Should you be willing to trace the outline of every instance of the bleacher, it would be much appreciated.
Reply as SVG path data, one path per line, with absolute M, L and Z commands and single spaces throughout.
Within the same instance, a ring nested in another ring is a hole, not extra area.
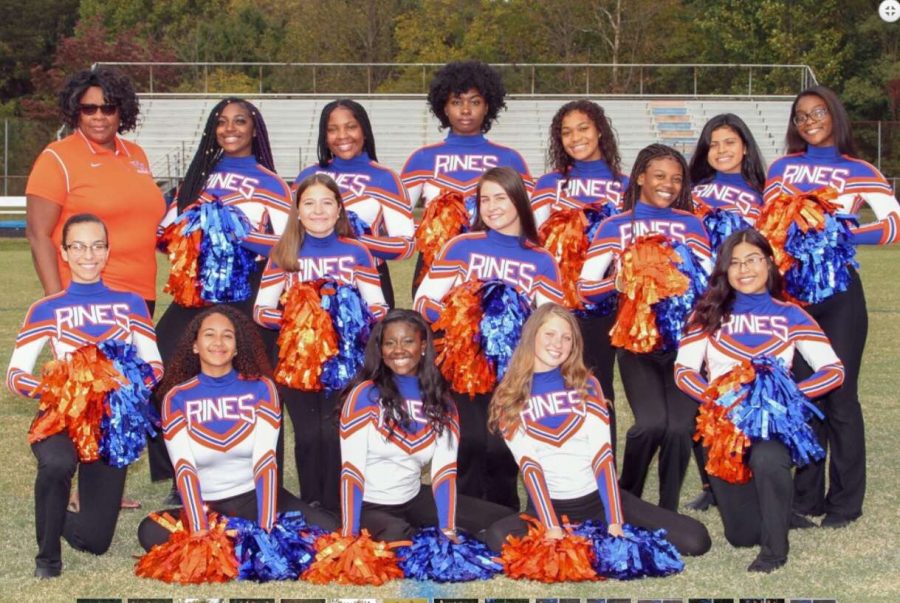
M 638 151 L 654 141 L 669 144 L 690 156 L 705 121 L 717 113 L 732 112 L 744 118 L 754 135 L 768 164 L 781 154 L 790 100 L 728 101 L 687 100 L 675 101 L 597 99 L 607 112 L 617 133 L 624 169 L 628 171 Z M 181 177 L 194 154 L 209 112 L 218 99 L 171 99 L 142 98 L 142 118 L 137 131 L 129 135 L 148 152 L 153 172 L 160 179 Z M 247 98 L 259 107 L 266 120 L 278 173 L 290 181 L 302 167 L 315 161 L 319 113 L 329 99 Z M 371 117 L 380 162 L 399 172 L 410 152 L 423 145 L 439 142 L 444 136 L 422 99 L 370 98 L 360 100 Z M 515 148 L 524 156 L 532 172 L 537 176 L 545 172 L 548 132 L 553 115 L 564 101 L 559 99 L 512 99 L 507 101 L 508 109 L 501 113 L 489 135 L 492 140 Z

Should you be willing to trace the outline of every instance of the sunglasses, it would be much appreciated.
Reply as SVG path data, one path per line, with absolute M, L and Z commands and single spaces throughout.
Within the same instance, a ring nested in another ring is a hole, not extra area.
M 98 110 L 104 115 L 109 116 L 116 114 L 118 110 L 118 106 L 114 104 L 104 104 L 100 105 L 94 104 L 80 104 L 78 108 L 81 114 L 85 116 L 91 116 L 96 114 Z

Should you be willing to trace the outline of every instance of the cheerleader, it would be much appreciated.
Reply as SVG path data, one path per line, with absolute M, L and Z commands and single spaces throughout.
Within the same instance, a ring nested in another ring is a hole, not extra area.
M 766 204 L 782 194 L 792 195 L 828 187 L 839 194 L 834 201 L 843 213 L 858 214 L 864 202 L 871 207 L 877 220 L 854 229 L 854 243 L 868 245 L 888 245 L 896 242 L 900 228 L 900 206 L 889 183 L 875 167 L 857 157 L 848 115 L 836 94 L 825 86 L 817 86 L 800 93 L 793 103 L 786 138 L 788 155 L 775 161 L 769 169 L 764 196 Z M 847 291 L 835 293 L 825 300 L 806 307 L 806 311 L 817 321 L 831 342 L 846 371 L 844 385 L 821 400 L 826 417 L 824 424 L 818 425 L 823 446 L 830 446 L 829 487 L 825 495 L 824 461 L 798 470 L 795 479 L 794 509 L 805 515 L 826 515 L 820 525 L 827 527 L 844 527 L 861 515 L 865 489 L 865 445 L 863 417 L 858 394 L 858 380 L 868 327 L 868 319 L 862 283 L 857 273 L 851 267 L 852 279 Z M 811 373 L 810 367 L 801 365 L 795 368 L 798 376 L 805 377 Z
M 694 519 L 654 506 L 619 488 L 611 444 L 608 408 L 598 381 L 582 361 L 583 340 L 574 317 L 558 304 L 547 304 L 537 309 L 526 323 L 508 371 L 495 392 L 490 407 L 489 429 L 501 431 L 520 468 L 529 497 L 525 513 L 537 517 L 546 529 L 547 537 L 557 539 L 563 537 L 562 516 L 572 521 L 601 520 L 607 524 L 609 535 L 621 536 L 623 521 L 652 530 L 663 528 L 667 529 L 667 538 L 682 554 L 701 555 L 710 549 L 711 542 L 706 528 Z M 523 536 L 527 530 L 527 523 L 514 513 L 492 525 L 486 533 L 487 544 L 495 551 L 500 550 L 508 535 Z
M 409 201 L 399 177 L 393 170 L 377 163 L 374 136 L 368 115 L 362 105 L 350 99 L 340 99 L 324 105 L 319 122 L 318 163 L 304 168 L 294 180 L 298 183 L 313 173 L 326 173 L 338 183 L 347 211 L 355 215 L 368 230 L 367 234 L 358 233 L 360 239 L 376 259 L 383 293 L 389 306 L 394 308 L 394 296 L 389 269 L 385 260 L 399 260 L 411 257 L 414 250 L 413 237 L 415 228 Z
M 248 221 L 253 233 L 260 235 L 279 235 L 284 231 L 291 203 L 290 189 L 276 173 L 266 126 L 261 114 L 255 106 L 243 99 L 226 98 L 215 105 L 207 120 L 200 143 L 182 184 L 160 227 L 160 233 L 187 211 L 198 208 L 199 204 L 216 200 L 240 213 Z M 159 321 L 157 328 L 160 338 L 160 352 L 167 367 L 181 336 L 190 322 L 210 303 L 206 300 L 187 301 L 177 295 Z M 238 276 L 250 282 L 235 283 L 234 288 L 245 290 L 246 297 L 230 303 L 248 317 L 252 317 L 252 304 L 259 286 L 263 264 L 261 259 L 250 274 Z M 173 477 L 173 470 L 161 439 L 157 438 L 150 450 L 151 479 L 155 481 Z M 173 493 L 165 500 L 166 504 L 179 504 L 173 485 Z M 273 337 L 263 334 L 268 350 L 274 348 Z
M 145 301 L 136 294 L 111 290 L 105 286 L 100 277 L 110 252 L 106 228 L 99 218 L 91 214 L 78 214 L 68 219 L 62 229 L 61 257 L 71 272 L 72 281 L 66 289 L 35 302 L 30 308 L 18 336 L 7 373 L 7 386 L 16 394 L 37 399 L 39 378 L 33 374 L 40 353 L 48 341 L 55 360 L 65 360 L 69 354 L 88 344 L 97 344 L 109 339 L 134 344 L 141 359 L 151 366 L 157 380 L 163 373 L 152 322 Z M 66 432 L 62 431 L 32 444 L 32 450 L 39 464 L 35 486 L 35 519 L 38 548 L 35 577 L 52 578 L 62 574 L 61 537 L 65 539 L 73 548 L 99 555 L 105 553 L 111 542 L 117 522 L 127 469 L 112 466 L 103 460 L 80 462 L 75 444 Z M 72 480 L 77 468 L 81 506 L 78 512 L 66 511 Z
M 539 177 L 531 202 L 539 229 L 551 216 L 563 210 L 578 210 L 593 209 L 605 217 L 620 212 L 622 203 L 622 194 L 628 185 L 628 177 L 621 173 L 621 163 L 616 137 L 609 119 L 600 105 L 588 100 L 576 100 L 565 104 L 555 114 L 550 127 L 549 155 L 554 171 Z M 607 336 L 615 319 L 615 312 L 591 311 L 578 311 L 579 326 L 585 343 L 585 363 L 600 380 L 603 391 L 608 395 L 613 448 L 616 444 L 613 383 L 615 352 Z
M 638 154 L 623 201 L 624 212 L 605 220 L 601 225 L 590 248 L 579 282 L 579 289 L 587 302 L 599 303 L 624 285 L 613 275 L 607 276 L 607 271 L 638 238 L 646 235 L 661 234 L 671 241 L 685 244 L 698 259 L 703 269 L 708 273 L 711 253 L 706 232 L 701 222 L 691 212 L 690 192 L 685 161 L 678 152 L 664 145 L 655 144 L 647 147 Z M 659 448 L 660 507 L 674 511 L 677 507 L 681 485 L 691 453 L 691 441 L 697 409 L 692 400 L 676 388 L 673 375 L 675 351 L 663 348 L 646 353 L 637 353 L 621 348 L 617 356 L 625 392 L 636 421 L 627 434 L 620 485 L 623 489 L 641 497 L 649 465 Z
M 442 376 L 436 366 L 431 330 L 420 315 L 410 310 L 392 310 L 373 330 L 367 346 L 365 364 L 345 396 L 340 421 L 342 468 L 341 473 L 342 529 L 343 536 L 358 535 L 360 529 L 367 529 L 374 539 L 387 541 L 408 540 L 422 527 L 437 526 L 448 536 L 454 537 L 457 525 L 475 534 L 513 510 L 495 504 L 456 493 L 456 456 L 459 439 L 458 415 Z M 430 462 L 431 488 L 421 488 L 422 469 Z
M 530 191 L 533 181 L 524 159 L 514 150 L 487 140 L 484 135 L 490 130 L 501 109 L 505 109 L 506 91 L 499 73 L 489 66 L 478 61 L 455 61 L 447 64 L 437 72 L 431 82 L 427 99 L 431 112 L 439 120 L 441 129 L 449 128 L 450 132 L 444 141 L 418 149 L 410 156 L 401 172 L 401 178 L 413 207 L 419 206 L 420 201 L 425 207 L 446 192 L 459 193 L 467 202 L 471 200 L 482 174 L 489 169 L 502 166 L 509 166 L 519 173 Z M 417 263 L 413 284 L 413 297 L 422 274 L 428 267 L 420 254 Z M 442 241 L 431 253 L 436 255 L 446 241 Z M 428 228 L 423 222 L 418 228 Z
M 379 319 L 387 309 L 374 261 L 365 245 L 354 239 L 338 185 L 328 175 L 316 173 L 301 181 L 296 190 L 297 202 L 291 209 L 287 223 L 297 225 L 289 228 L 271 251 L 254 308 L 254 318 L 258 324 L 275 331 L 282 327 L 283 309 L 280 303 L 282 293 L 297 284 L 328 278 L 357 287 L 372 313 Z M 321 391 L 303 391 L 280 384 L 279 393 L 293 424 L 295 436 L 294 454 L 300 482 L 301 499 L 310 503 L 317 501 L 328 509 L 337 510 L 340 457 L 337 431 L 331 424 L 336 398 Z
M 720 250 L 707 292 L 697 305 L 679 349 L 675 367 L 677 386 L 700 402 L 709 382 L 759 354 L 776 356 L 789 366 L 796 350 L 816 372 L 797 384 L 807 397 L 817 397 L 839 387 L 844 377 L 844 369 L 825 335 L 811 316 L 797 306 L 780 300 L 783 287 L 770 244 L 756 230 L 748 229 L 731 235 Z M 771 572 L 787 562 L 789 527 L 800 527 L 792 516 L 792 497 L 791 454 L 782 442 L 774 439 L 752 443 L 747 462 L 754 475 L 748 483 L 736 484 L 711 475 L 710 480 L 727 538 L 732 545 L 744 547 L 760 545 L 760 552 L 747 570 L 753 572 Z
M 270 378 L 271 368 L 263 345 L 252 322 L 234 307 L 219 305 L 204 310 L 193 319 L 180 339 L 173 358 L 173 367 L 157 390 L 164 397 L 162 426 L 167 448 L 176 468 L 177 482 L 189 531 L 194 534 L 208 529 L 207 512 L 212 511 L 230 517 L 240 517 L 258 522 L 264 530 L 271 530 L 277 512 L 302 511 L 309 522 L 325 529 L 334 529 L 338 522 L 327 513 L 304 503 L 277 485 L 275 451 L 282 415 L 278 395 Z M 146 550 L 167 540 L 170 533 L 150 515 L 142 521 L 138 530 L 139 543 Z M 170 508 L 169 513 L 177 518 L 179 510 Z
M 432 323 L 440 317 L 447 294 L 457 285 L 464 282 L 499 280 L 517 289 L 536 306 L 549 301 L 560 303 L 562 298 L 558 269 L 551 255 L 539 246 L 534 220 L 524 182 L 514 168 L 503 167 L 490 169 L 481 177 L 476 192 L 476 211 L 478 217 L 471 233 L 459 235 L 448 242 L 427 273 L 416 293 L 413 307 Z M 454 392 L 460 416 L 461 439 L 459 450 L 459 488 L 461 493 L 491 501 L 512 508 L 518 508 L 517 469 L 513 459 L 499 437 L 488 435 L 486 427 L 489 395 L 481 394 L 471 397 L 461 392 Z

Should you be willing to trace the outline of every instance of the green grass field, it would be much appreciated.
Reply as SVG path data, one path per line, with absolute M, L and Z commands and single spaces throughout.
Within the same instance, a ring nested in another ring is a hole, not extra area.
M 126 493 L 144 502 L 142 511 L 123 511 L 110 552 L 100 558 L 63 547 L 64 572 L 61 578 L 42 582 L 32 578 L 35 551 L 32 489 L 36 466 L 25 437 L 34 412 L 34 402 L 12 396 L 5 388 L 0 398 L 0 456 L 3 460 L 0 488 L 4 494 L 0 504 L 0 556 L 3 560 L 0 576 L 0 601 L 73 601 L 78 597 L 336 597 L 578 597 L 582 598 L 721 597 L 828 597 L 845 602 L 868 601 L 900 602 L 900 537 L 900 504 L 897 492 L 900 476 L 897 436 L 900 420 L 897 401 L 900 390 L 900 268 L 900 248 L 887 249 L 863 249 L 859 254 L 868 300 L 870 327 L 862 378 L 861 396 L 867 424 L 868 488 L 864 516 L 848 528 L 837 531 L 818 529 L 791 532 L 791 555 L 786 567 L 770 575 L 750 575 L 745 570 L 756 554 L 756 549 L 735 549 L 726 542 L 716 510 L 692 514 L 707 524 L 713 539 L 713 549 L 702 558 L 687 558 L 685 572 L 675 577 L 629 582 L 548 585 L 497 578 L 488 582 L 448 586 L 399 580 L 383 587 L 318 587 L 301 582 L 265 584 L 241 583 L 196 587 L 180 587 L 138 578 L 131 573 L 135 558 L 141 551 L 136 538 L 137 525 L 147 511 L 157 509 L 168 490 L 168 483 L 150 484 L 146 459 L 131 466 Z M 0 360 L 5 370 L 19 325 L 29 304 L 41 294 L 25 241 L 0 239 L 0 272 L 6 292 L 0 303 Z M 392 269 L 399 305 L 407 305 L 411 265 L 408 261 Z M 697 492 L 700 483 L 692 464 L 683 491 L 683 504 Z M 619 406 L 619 450 L 631 419 L 626 403 Z M 286 469 L 288 489 L 296 489 L 296 473 L 291 461 Z M 649 482 L 645 492 L 656 493 L 656 482 Z M 161 317 L 165 298 L 155 314 Z M 625 401 L 619 388 L 616 399 Z

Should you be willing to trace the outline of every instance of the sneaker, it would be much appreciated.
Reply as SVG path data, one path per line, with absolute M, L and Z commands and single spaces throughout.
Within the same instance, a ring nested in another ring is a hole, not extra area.
M 41 579 L 50 579 L 61 576 L 61 567 L 56 567 L 38 566 L 35 568 L 34 575 L 35 577 Z
M 796 512 L 793 512 L 790 519 L 789 525 L 789 529 L 804 529 L 813 528 L 817 525 L 804 516 Z
M 182 502 L 177 488 L 174 484 L 170 491 L 163 501 L 162 504 L 168 507 L 182 507 Z
M 786 558 L 778 559 L 770 559 L 764 558 L 760 553 L 748 567 L 747 572 L 770 573 L 785 565 L 787 560 Z
M 827 513 L 821 522 L 820 527 L 836 529 L 847 527 L 853 520 L 834 513 Z
M 704 488 L 699 495 L 685 505 L 689 509 L 699 511 L 706 511 L 711 506 L 716 506 L 716 503 L 714 495 L 710 489 Z

